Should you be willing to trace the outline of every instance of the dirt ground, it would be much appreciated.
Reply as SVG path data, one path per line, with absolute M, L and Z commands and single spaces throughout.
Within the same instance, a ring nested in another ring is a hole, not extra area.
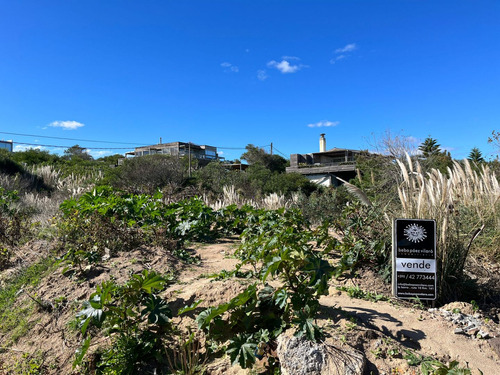
M 368 363 L 366 374 L 420 374 L 420 367 L 410 367 L 405 357 L 409 348 L 422 357 L 430 356 L 444 363 L 457 359 L 462 367 L 468 366 L 473 374 L 500 375 L 500 331 L 497 319 L 485 313 L 479 318 L 491 337 L 484 339 L 455 333 L 456 326 L 437 311 L 430 311 L 403 301 L 390 298 L 390 288 L 368 269 L 357 278 L 332 282 L 329 295 L 321 298 L 321 314 L 317 322 L 330 338 L 342 345 L 349 345 L 364 353 Z M 8 335 L 0 336 L 1 346 L 10 343 L 7 349 L 0 351 L 0 374 L 8 374 L 6 370 L 22 357 L 42 353 L 48 373 L 66 374 L 77 373 L 71 367 L 75 352 L 81 341 L 77 330 L 68 329 L 68 322 L 72 321 L 82 302 L 87 299 L 99 283 L 113 276 L 119 283 L 127 280 L 130 274 L 148 268 L 159 272 L 176 271 L 177 280 L 162 293 L 171 306 L 172 310 L 201 299 L 200 307 L 212 306 L 229 300 L 245 288 L 246 280 L 234 279 L 216 281 L 208 276 L 223 270 L 232 270 L 238 261 L 231 257 L 239 242 L 236 238 L 222 240 L 213 244 L 196 244 L 192 246 L 201 259 L 200 264 L 182 264 L 160 248 L 142 248 L 110 258 L 100 267 L 90 270 L 85 280 L 62 274 L 59 268 L 46 277 L 35 291 L 38 298 L 48 301 L 59 301 L 53 312 L 38 312 L 31 317 L 32 330 L 13 344 Z M 381 296 L 386 300 L 377 302 L 349 297 L 346 292 L 338 291 L 337 286 L 355 286 Z M 248 372 L 230 365 L 229 360 L 225 359 L 207 364 L 207 373 L 212 374 L 243 374 Z M 462 313 L 476 313 L 470 304 L 447 305 L 450 310 L 459 308 Z M 30 249 L 26 249 L 33 257 L 33 252 L 41 254 L 46 248 L 32 244 Z M 29 303 L 28 296 L 21 296 L 18 303 Z M 189 318 L 184 318 L 183 325 L 191 325 Z M 103 344 L 102 340 L 93 344 Z

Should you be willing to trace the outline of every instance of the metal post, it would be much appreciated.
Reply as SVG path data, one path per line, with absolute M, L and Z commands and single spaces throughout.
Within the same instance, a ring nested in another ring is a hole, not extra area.
M 273 155 L 273 144 L 271 141 L 270 148 L 270 155 Z
M 189 142 L 188 145 L 189 145 L 188 150 L 189 160 L 189 164 L 188 175 L 190 179 L 191 177 L 191 142 Z

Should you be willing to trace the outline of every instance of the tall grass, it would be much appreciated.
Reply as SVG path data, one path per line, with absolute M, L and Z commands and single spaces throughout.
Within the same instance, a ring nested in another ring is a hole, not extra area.
M 283 207 L 288 208 L 297 203 L 299 198 L 299 194 L 295 193 L 289 198 L 288 198 L 281 194 L 273 193 L 267 195 L 260 199 L 247 199 L 237 192 L 235 186 L 223 186 L 223 195 L 218 199 L 214 201 L 205 196 L 204 197 L 204 203 L 216 210 L 232 205 L 240 207 L 247 205 L 257 208 L 261 208 L 271 210 L 275 210 Z
M 407 154 L 405 162 L 397 160 L 401 172 L 402 180 L 398 188 L 398 193 L 401 206 L 400 216 L 410 218 L 435 219 L 437 227 L 437 247 L 438 285 L 441 285 L 441 296 L 445 298 L 454 294 L 456 282 L 462 280 L 465 263 L 470 252 L 474 240 L 486 229 L 492 229 L 492 233 L 498 233 L 500 229 L 500 186 L 494 173 L 484 164 L 479 171 L 474 170 L 468 160 L 464 160 L 463 164 L 453 161 L 453 168 L 448 168 L 446 175 L 436 169 L 432 169 L 424 175 L 420 163 L 411 159 Z

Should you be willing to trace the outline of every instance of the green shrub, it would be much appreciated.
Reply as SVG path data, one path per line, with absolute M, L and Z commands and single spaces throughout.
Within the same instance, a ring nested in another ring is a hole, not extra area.
M 20 208 L 18 204 L 19 198 L 17 191 L 10 191 L 0 187 L 0 270 L 6 268 L 10 263 L 10 259 L 15 249 L 20 244 L 25 241 L 27 241 L 31 233 L 30 212 L 26 209 Z
M 237 270 L 246 265 L 251 265 L 259 281 L 248 286 L 244 291 L 227 303 L 206 309 L 197 318 L 199 328 L 206 330 L 210 339 L 220 342 L 231 339 L 227 350 L 233 363 L 237 363 L 244 368 L 251 367 L 255 361 L 257 352 L 268 355 L 269 371 L 277 364 L 271 352 L 278 335 L 289 327 L 295 326 L 297 336 L 305 336 L 311 340 L 318 340 L 323 333 L 314 323 L 314 318 L 318 312 L 320 295 L 328 294 L 328 281 L 333 273 L 333 268 L 322 256 L 321 252 L 315 250 L 315 236 L 298 210 L 281 211 L 256 211 L 248 215 L 247 226 L 242 235 L 242 243 L 236 254 L 242 260 Z M 281 286 L 273 287 L 266 282 L 271 278 L 278 278 L 281 282 Z
M 119 285 L 112 281 L 103 282 L 84 304 L 83 308 L 77 315 L 83 337 L 82 345 L 76 356 L 73 366 L 81 365 L 86 355 L 93 335 L 99 330 L 112 341 L 111 346 L 100 349 L 96 366 L 97 374 L 132 374 L 141 373 L 152 364 L 157 368 L 168 369 L 167 361 L 163 357 L 165 341 L 169 335 L 174 334 L 171 322 L 172 313 L 166 301 L 156 294 L 162 290 L 169 279 L 152 271 L 145 270 L 140 274 L 132 275 L 125 285 Z
M 112 171 L 107 182 L 116 187 L 125 190 L 137 193 L 142 193 L 153 194 L 159 189 L 169 186 L 178 189 L 183 185 L 187 177 L 187 168 L 184 160 L 171 156 L 170 155 L 151 155 L 126 159 L 123 164 Z

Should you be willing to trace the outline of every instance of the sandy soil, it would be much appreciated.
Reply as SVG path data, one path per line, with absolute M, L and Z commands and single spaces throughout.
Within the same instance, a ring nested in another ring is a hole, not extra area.
M 48 301 L 62 300 L 55 313 L 39 312 L 32 317 L 30 332 L 0 354 L 0 375 L 3 362 L 6 369 L 23 355 L 43 352 L 49 369 L 47 373 L 70 374 L 74 353 L 80 342 L 78 332 L 68 329 L 68 323 L 73 319 L 82 301 L 88 298 L 97 284 L 113 276 L 118 282 L 128 279 L 130 274 L 148 268 L 161 272 L 176 270 L 179 279 L 162 294 L 169 302 L 174 312 L 177 308 L 201 299 L 200 307 L 212 306 L 227 301 L 244 289 L 248 281 L 239 279 L 216 281 L 208 276 L 223 270 L 232 270 L 238 261 L 231 256 L 238 244 L 238 239 L 225 239 L 215 244 L 197 244 L 192 247 L 202 259 L 199 265 L 181 264 L 160 248 L 143 248 L 111 258 L 101 267 L 90 271 L 85 281 L 62 274 L 60 268 L 48 276 L 36 290 L 37 296 Z M 351 298 L 344 292 L 340 292 L 335 288 L 342 283 L 334 280 L 330 289 L 330 295 L 321 298 L 322 309 L 318 324 L 323 326 L 327 335 L 341 343 L 351 346 L 365 353 L 368 363 L 367 374 L 419 374 L 419 367 L 410 367 L 404 357 L 406 349 L 411 349 L 424 356 L 431 356 L 444 362 L 459 360 L 462 367 L 469 366 L 475 374 L 479 374 L 478 368 L 486 375 L 500 374 L 500 351 L 495 351 L 495 346 L 500 346 L 494 338 L 481 340 L 454 333 L 455 326 L 439 315 L 396 300 L 373 302 Z M 367 270 L 361 278 L 348 280 L 364 289 L 388 295 L 389 288 Z M 208 374 L 239 374 L 248 373 L 237 367 L 231 367 L 227 358 L 208 365 Z M 498 325 L 490 321 L 488 329 L 492 336 L 500 336 Z M 28 297 L 21 297 L 18 303 L 29 303 Z M 9 336 L 0 337 L 0 342 L 9 342 Z M 192 324 L 188 317 L 181 324 Z

